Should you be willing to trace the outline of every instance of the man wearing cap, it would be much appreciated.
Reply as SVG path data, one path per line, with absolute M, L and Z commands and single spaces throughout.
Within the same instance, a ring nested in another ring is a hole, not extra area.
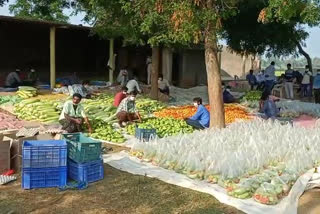
M 63 107 L 59 120 L 60 124 L 63 126 L 62 129 L 69 133 L 81 132 L 82 130 L 81 125 L 82 127 L 82 125 L 84 121 L 87 125 L 89 133 L 92 133 L 92 129 L 87 116 L 86 116 L 83 105 L 80 103 L 82 98 L 81 94 L 75 93 L 73 96 L 72 100 L 66 101 Z
M 20 69 L 16 69 L 15 71 L 10 72 L 6 78 L 5 85 L 6 88 L 16 88 L 22 84 L 21 80 L 19 76 L 20 72 Z

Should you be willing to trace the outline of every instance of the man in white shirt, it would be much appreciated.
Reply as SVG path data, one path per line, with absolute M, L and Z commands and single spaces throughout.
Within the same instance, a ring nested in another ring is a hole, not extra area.
M 311 97 L 312 95 L 312 89 L 311 91 L 312 86 L 311 82 L 312 72 L 310 70 L 308 65 L 306 65 L 305 68 L 305 73 L 303 74 L 303 78 L 301 83 L 302 95 L 304 97 Z
M 258 84 L 257 89 L 258 90 L 262 90 L 264 87 L 265 81 L 264 70 L 260 71 L 259 72 L 256 76 L 257 84 Z
M 82 126 L 83 122 L 86 122 L 88 129 L 89 133 L 92 133 L 92 128 L 89 121 L 88 117 L 86 116 L 84 108 L 82 104 L 80 103 L 83 97 L 79 94 L 75 93 L 73 96 L 72 100 L 69 100 L 65 102 L 64 106 L 59 118 L 59 121 L 62 126 L 62 129 L 69 133 L 81 132 L 82 130 Z
M 151 80 L 152 66 L 152 60 L 150 56 L 148 56 L 146 61 L 147 67 L 147 84 L 149 85 L 151 84 Z
M 20 69 L 16 69 L 15 71 L 10 72 L 6 78 L 5 85 L 6 88 L 16 88 L 22 84 L 21 80 L 19 76 L 20 72 Z
M 271 93 L 272 89 L 273 89 L 276 78 L 275 75 L 275 63 L 273 60 L 270 65 L 265 69 L 265 90 Z
M 170 86 L 168 80 L 164 79 L 163 80 L 163 76 L 161 73 L 159 76 L 158 83 L 158 87 L 160 92 L 165 94 L 169 96 L 170 90 Z
M 285 71 L 284 78 L 285 86 L 286 98 L 289 99 L 294 99 L 293 82 L 295 78 L 294 73 L 294 72 L 291 68 L 291 64 L 287 64 L 287 70 Z
M 117 82 L 121 84 L 120 85 L 124 87 L 124 85 L 125 87 L 128 81 L 128 68 L 127 66 L 125 67 L 122 69 L 121 69 L 117 78 Z
M 126 86 L 128 89 L 127 93 L 132 93 L 130 92 L 139 91 L 137 92 L 142 93 L 142 90 L 141 90 L 139 85 L 137 81 L 137 77 L 133 77 L 133 79 L 129 80 Z

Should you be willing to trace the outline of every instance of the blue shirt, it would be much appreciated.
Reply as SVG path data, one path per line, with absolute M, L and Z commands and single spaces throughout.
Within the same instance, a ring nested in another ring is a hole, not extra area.
M 313 88 L 316 89 L 320 89 L 320 74 L 317 74 L 314 79 L 313 82 Z
M 192 120 L 198 120 L 202 126 L 208 128 L 210 123 L 210 115 L 209 111 L 204 107 L 206 106 L 200 105 L 199 105 L 197 109 L 197 111 L 195 115 L 190 118 Z
M 295 76 L 294 71 L 290 69 L 286 71 L 285 74 L 285 80 L 288 82 L 292 82 Z
M 246 76 L 246 80 L 250 83 L 248 84 L 252 85 L 256 84 L 257 81 L 255 75 L 253 74 L 249 74 Z
M 223 102 L 226 103 L 233 103 L 235 100 L 233 96 L 229 91 L 225 90 L 223 92 Z
M 272 118 L 272 119 L 276 118 L 279 113 L 279 111 L 277 107 L 276 106 L 275 102 L 272 100 L 269 99 L 264 102 L 263 111 L 267 118 L 267 119 Z

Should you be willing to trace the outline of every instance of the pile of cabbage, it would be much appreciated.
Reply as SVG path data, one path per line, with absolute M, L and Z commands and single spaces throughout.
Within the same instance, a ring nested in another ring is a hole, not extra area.
M 232 124 L 227 128 L 220 130 L 214 129 L 162 139 L 158 139 L 148 142 L 136 142 L 132 149 L 131 154 L 147 162 L 151 162 L 155 165 L 181 173 L 185 174 L 191 178 L 196 179 L 205 180 L 211 183 L 217 183 L 226 189 L 228 194 L 237 198 L 244 199 L 252 197 L 259 202 L 265 204 L 276 204 L 280 199 L 288 194 L 292 185 L 294 184 L 298 177 L 310 169 L 319 165 L 320 155 L 320 124 L 317 123 L 316 128 L 312 129 L 297 128 L 293 127 L 289 124 L 283 125 L 277 122 L 259 120 L 255 120 L 250 122 L 244 122 Z

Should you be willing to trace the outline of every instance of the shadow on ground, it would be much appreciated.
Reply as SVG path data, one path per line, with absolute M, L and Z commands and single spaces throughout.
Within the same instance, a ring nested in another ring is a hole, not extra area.
M 46 214 L 57 213 L 61 214 L 68 213 L 86 213 L 90 214 L 97 213 L 102 214 L 106 213 L 111 214 L 122 214 L 126 213 L 131 214 L 168 214 L 172 213 L 201 214 L 236 214 L 241 212 L 233 208 L 220 203 L 213 197 L 209 195 L 168 184 L 158 180 L 142 176 L 136 176 L 113 168 L 105 164 L 105 179 L 96 183 L 90 184 L 88 189 L 77 191 L 60 191 L 56 188 L 27 190 L 21 190 L 21 183 L 17 181 L 7 185 L 0 187 L 0 214 L 15 213 L 21 213 Z

